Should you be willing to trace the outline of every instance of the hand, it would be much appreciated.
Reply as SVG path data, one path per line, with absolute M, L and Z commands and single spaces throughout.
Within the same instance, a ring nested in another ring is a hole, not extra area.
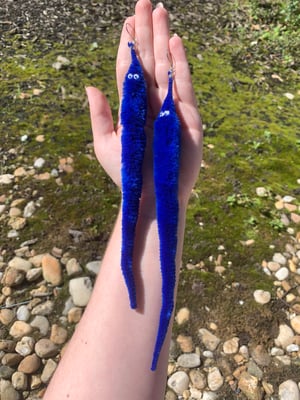
M 154 194 L 152 162 L 152 147 L 153 125 L 167 92 L 168 80 L 168 71 L 170 67 L 170 62 L 167 56 L 168 51 L 175 65 L 174 92 L 176 107 L 181 123 L 181 151 L 179 189 L 179 200 L 186 204 L 199 172 L 202 155 L 202 127 L 194 93 L 188 64 L 182 41 L 177 35 L 170 38 L 169 29 L 168 13 L 164 7 L 159 6 L 152 13 L 152 6 L 150 0 L 138 0 L 135 9 L 135 15 L 126 19 L 121 35 L 116 65 L 117 84 L 120 103 L 122 98 L 122 89 L 124 77 L 131 61 L 130 51 L 128 47 L 128 42 L 134 40 L 129 34 L 132 30 L 137 41 L 137 53 L 144 70 L 145 77 L 147 81 L 148 100 L 147 123 L 145 128 L 147 137 L 147 146 L 143 170 L 143 197 L 154 198 Z M 119 120 L 115 130 L 114 127 L 111 110 L 104 94 L 94 87 L 88 87 L 87 91 L 90 107 L 91 120 L 94 140 L 95 153 L 101 165 L 116 184 L 121 187 L 121 128 Z M 130 26 L 129 32 L 126 26 Z

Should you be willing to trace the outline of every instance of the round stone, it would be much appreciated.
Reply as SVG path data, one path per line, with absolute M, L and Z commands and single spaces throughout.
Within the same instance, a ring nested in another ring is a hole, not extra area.
M 53 356 L 57 355 L 57 354 L 59 350 L 56 344 L 51 341 L 52 340 L 46 339 L 41 339 L 36 343 L 35 347 L 35 351 L 37 355 L 41 358 L 49 358 Z
M 175 318 L 178 325 L 182 325 L 188 321 L 189 321 L 190 317 L 190 310 L 188 308 L 184 307 L 178 311 L 178 312 Z
M 186 353 L 188 354 L 183 354 L 178 357 L 177 362 L 180 367 L 187 368 L 195 368 L 199 366 L 200 366 L 201 360 L 200 362 L 200 357 L 198 354 L 194 353 Z
M 293 331 L 289 326 L 285 324 L 281 324 L 279 327 L 279 334 L 277 338 L 275 340 L 275 345 L 278 347 L 286 348 L 286 347 L 292 343 L 293 343 L 294 336 L 294 332 Z
M 0 322 L 4 325 L 8 325 L 12 322 L 15 317 L 15 314 L 13 310 L 9 309 L 4 309 L 0 310 Z
M 19 339 L 30 334 L 32 331 L 32 327 L 27 323 L 23 321 L 15 321 L 11 327 L 9 332 L 12 337 L 16 339 Z
M 1 363 L 3 364 L 1 365 L 6 365 L 10 367 L 16 367 L 22 359 L 22 357 L 20 354 L 14 353 L 6 353 L 2 358 Z
M 40 358 L 35 354 L 31 354 L 31 355 L 26 356 L 20 363 L 18 367 L 18 371 L 21 372 L 28 374 L 30 374 L 34 373 L 40 368 L 41 362 Z
M 59 260 L 49 254 L 45 254 L 42 260 L 42 270 L 44 279 L 49 283 L 50 283 L 55 286 L 60 285 L 62 282 L 62 269 Z
M 169 379 L 168 380 L 168 387 L 172 389 L 173 391 L 179 395 L 182 395 L 184 391 L 188 389 L 189 385 L 189 378 L 187 374 L 183 371 L 178 371 L 171 375 Z
M 253 294 L 255 301 L 260 304 L 266 304 L 270 302 L 271 298 L 271 293 L 267 291 L 261 290 L 255 290 Z
M 277 262 L 272 261 L 268 262 L 267 266 L 268 268 L 271 272 L 275 272 L 279 270 L 280 268 L 280 264 Z
M 300 393 L 298 387 L 298 385 L 292 380 L 288 380 L 279 385 L 279 399 L 282 400 L 300 400 Z
M 284 266 L 285 264 L 286 266 L 287 261 L 286 257 L 283 254 L 279 253 L 275 253 L 273 256 L 273 261 L 279 263 L 279 264 Z
M 78 278 L 75 278 L 70 280 L 69 285 L 69 291 L 73 301 L 74 305 L 83 307 L 87 305 L 89 300 L 92 293 L 93 288 L 91 279 L 88 277 L 82 277 Z
M 16 315 L 18 320 L 21 321 L 25 321 L 25 323 L 29 319 L 31 314 L 26 305 L 22 305 L 17 309 L 17 313 Z
M 276 279 L 280 281 L 282 281 L 288 278 L 289 274 L 289 269 L 287 267 L 283 267 L 279 269 L 275 274 Z

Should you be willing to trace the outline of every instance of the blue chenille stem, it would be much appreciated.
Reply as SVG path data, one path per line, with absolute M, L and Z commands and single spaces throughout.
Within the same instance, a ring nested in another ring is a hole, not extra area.
M 156 369 L 159 357 L 168 329 L 174 306 L 174 293 L 176 282 L 176 260 L 177 240 L 178 218 L 178 187 L 180 152 L 180 124 L 179 119 L 176 113 L 172 92 L 173 81 L 171 72 L 169 72 L 169 79 L 168 92 L 154 125 L 154 140 L 153 144 L 154 162 L 154 179 L 156 199 L 157 220 L 160 244 L 160 258 L 162 281 L 162 304 L 158 329 L 151 367 L 153 371 Z
M 135 284 L 133 270 L 133 252 L 136 226 L 139 212 L 139 205 L 142 189 L 142 167 L 146 143 L 146 138 L 144 127 L 146 122 L 147 104 L 146 84 L 141 65 L 137 57 L 134 47 L 134 43 L 128 42 L 131 52 L 131 63 L 125 77 L 123 85 L 123 94 L 120 117 L 122 127 L 121 142 L 122 146 L 121 165 L 122 191 L 122 237 L 121 260 L 121 268 L 128 291 L 131 309 L 137 307 Z

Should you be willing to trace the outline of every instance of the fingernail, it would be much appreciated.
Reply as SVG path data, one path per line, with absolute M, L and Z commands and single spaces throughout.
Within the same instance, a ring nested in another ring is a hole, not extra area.
M 160 3 L 157 3 L 156 8 L 164 8 L 164 6 L 162 2 L 158 2 Z

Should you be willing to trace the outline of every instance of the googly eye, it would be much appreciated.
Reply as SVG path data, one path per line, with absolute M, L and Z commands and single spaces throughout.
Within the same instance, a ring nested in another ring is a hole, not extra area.
M 127 76 L 128 79 L 132 79 L 133 78 L 133 74 L 129 73 Z
M 164 116 L 164 112 L 162 112 L 164 111 L 160 112 L 159 117 L 163 117 Z
M 138 75 L 140 74 L 134 74 L 133 76 L 135 80 L 138 80 L 140 76 Z
M 164 113 L 165 117 L 166 116 L 170 115 L 170 111 L 168 110 L 167 109 Z

